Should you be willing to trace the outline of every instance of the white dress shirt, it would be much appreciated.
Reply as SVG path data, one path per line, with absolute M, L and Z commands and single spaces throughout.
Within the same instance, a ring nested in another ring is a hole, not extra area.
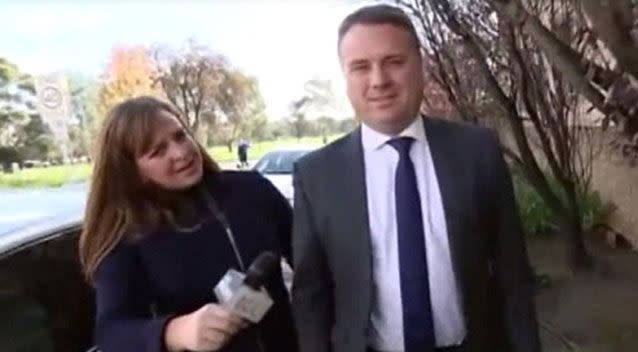
M 377 351 L 399 352 L 404 350 L 402 311 L 396 214 L 395 209 L 395 173 L 399 158 L 398 152 L 386 142 L 394 137 L 382 134 L 363 124 L 361 132 L 364 158 L 370 233 L 372 246 L 373 292 L 373 304 L 368 339 L 369 346 Z M 462 311 L 460 293 L 453 269 L 444 211 L 437 179 L 429 147 L 427 141 L 422 118 L 418 117 L 414 122 L 399 135 L 415 138 L 409 153 L 415 169 L 422 210 L 430 287 L 430 293 L 436 342 L 437 347 L 451 346 L 460 344 L 466 336 L 466 329 Z

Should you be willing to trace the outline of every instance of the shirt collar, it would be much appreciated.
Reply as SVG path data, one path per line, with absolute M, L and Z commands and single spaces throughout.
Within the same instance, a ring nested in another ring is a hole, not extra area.
M 396 136 L 388 135 L 382 133 L 375 130 L 364 123 L 362 123 L 361 129 L 362 143 L 364 150 L 377 150 L 384 146 L 389 140 L 398 137 L 413 137 L 416 141 L 426 143 L 426 138 L 422 116 L 418 116 L 410 125 Z

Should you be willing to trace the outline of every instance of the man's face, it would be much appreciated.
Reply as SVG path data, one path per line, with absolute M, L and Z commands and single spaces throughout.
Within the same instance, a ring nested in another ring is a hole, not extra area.
M 343 37 L 339 49 L 341 66 L 345 76 L 348 96 L 358 118 L 372 128 L 385 134 L 396 134 L 408 126 L 418 114 L 423 94 L 423 79 L 422 62 L 419 50 L 410 35 L 402 28 L 389 24 L 354 24 Z

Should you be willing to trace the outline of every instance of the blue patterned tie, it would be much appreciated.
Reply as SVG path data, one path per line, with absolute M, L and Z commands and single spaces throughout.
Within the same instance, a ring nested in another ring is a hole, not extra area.
M 400 158 L 397 167 L 395 177 L 395 194 L 399 257 L 405 352 L 433 352 L 435 348 L 435 339 L 430 296 L 424 231 L 421 204 L 414 167 L 409 155 L 411 145 L 414 140 L 410 137 L 398 137 L 387 143 L 397 150 Z

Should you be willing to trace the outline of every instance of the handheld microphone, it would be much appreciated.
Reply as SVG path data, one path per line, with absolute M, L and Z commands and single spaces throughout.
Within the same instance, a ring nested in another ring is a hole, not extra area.
M 265 283 L 270 275 L 275 272 L 279 263 L 279 258 L 272 253 L 267 251 L 260 254 L 253 262 L 248 269 L 243 282 L 254 290 L 259 290 Z
M 220 304 L 233 313 L 254 323 L 259 322 L 271 307 L 273 303 L 273 301 L 263 287 L 269 277 L 276 269 L 279 264 L 279 259 L 272 252 L 263 252 L 252 263 L 245 274 L 230 268 L 214 288 L 214 292 Z

